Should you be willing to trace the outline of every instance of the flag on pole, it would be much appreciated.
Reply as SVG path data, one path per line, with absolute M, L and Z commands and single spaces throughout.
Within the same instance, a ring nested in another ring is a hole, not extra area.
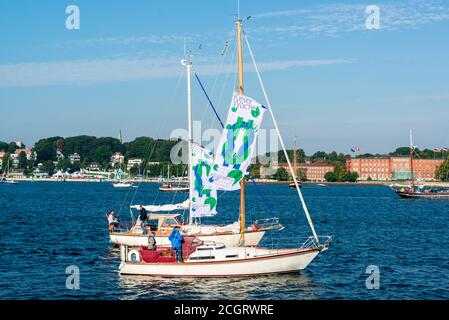
M 266 107 L 249 97 L 234 93 L 232 101 L 229 109 L 227 118 L 217 151 L 212 169 L 211 178 L 206 185 L 209 188 L 213 186 L 220 190 L 232 191 L 240 188 L 239 182 L 244 178 L 251 161 L 255 148 L 255 144 Z
M 441 150 L 437 148 L 436 149 L 435 147 L 434 152 L 437 153 L 441 152 Z
M 190 217 L 208 217 L 216 215 L 217 195 L 217 190 L 213 188 L 208 188 L 204 185 L 210 178 L 210 176 L 213 164 L 213 154 L 208 150 L 192 142 L 191 147 L 192 156 L 191 161 L 192 178 L 190 182 L 190 194 L 191 196 Z
M 355 150 L 356 149 L 351 148 L 351 150 L 350 148 L 351 152 L 353 152 L 354 154 Z
M 445 147 L 444 146 L 441 150 L 444 152 L 448 152 L 449 150 L 449 148 Z

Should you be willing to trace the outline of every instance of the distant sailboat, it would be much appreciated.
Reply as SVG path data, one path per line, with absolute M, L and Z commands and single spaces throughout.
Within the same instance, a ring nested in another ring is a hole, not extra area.
M 159 187 L 159 191 L 164 192 L 189 192 L 189 185 L 188 181 L 183 181 L 180 179 L 177 181 L 173 181 L 170 177 L 170 165 L 168 165 L 167 172 L 167 181 L 163 182 L 161 187 Z
M 10 164 L 10 160 L 8 158 L 6 169 L 5 167 L 5 172 L 3 174 L 0 178 L 0 183 L 5 184 L 17 184 L 17 182 L 13 180 L 7 179 L 7 174 L 9 171 Z
M 410 140 L 409 155 L 410 165 L 410 186 L 400 186 L 392 185 L 391 187 L 396 193 L 400 197 L 404 199 L 420 199 L 443 200 L 449 200 L 449 192 L 448 188 L 429 187 L 423 186 L 417 186 L 415 183 L 414 158 L 414 150 L 413 141 L 412 130 L 410 130 Z
M 293 158 L 293 171 L 295 176 L 298 180 L 297 183 L 300 188 L 302 187 L 302 184 L 300 180 L 300 177 L 297 176 L 297 162 L 296 147 L 297 149 L 296 142 L 297 139 L 295 135 L 294 139 L 294 143 Z M 290 189 L 291 188 L 296 188 L 296 186 L 295 182 L 293 182 L 289 184 Z

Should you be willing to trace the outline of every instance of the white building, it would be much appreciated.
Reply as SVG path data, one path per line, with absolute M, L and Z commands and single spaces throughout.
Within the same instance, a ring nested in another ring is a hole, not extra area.
M 116 152 L 111 156 L 110 161 L 112 165 L 119 164 L 121 164 L 125 162 L 125 157 L 120 152 Z
M 129 161 L 128 159 L 127 169 L 128 171 L 135 166 L 139 166 L 138 167 L 143 163 L 143 160 L 141 159 L 130 159 Z
M 81 158 L 79 154 L 77 153 L 72 153 L 74 154 L 70 154 L 68 157 L 69 160 L 72 165 L 76 162 L 80 162 L 81 160 Z

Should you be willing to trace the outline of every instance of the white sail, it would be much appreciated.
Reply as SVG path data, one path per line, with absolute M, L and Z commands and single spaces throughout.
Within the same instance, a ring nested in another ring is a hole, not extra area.
M 150 212 L 172 211 L 183 210 L 188 210 L 189 208 L 189 200 L 183 201 L 185 202 L 175 204 L 155 205 L 143 205 L 143 208 Z M 132 209 L 140 209 L 141 205 L 133 205 L 129 207 Z
M 193 218 L 212 216 L 216 215 L 217 196 L 217 192 L 216 188 L 212 188 L 206 187 L 206 182 L 209 181 L 212 170 L 213 162 L 213 154 L 208 150 L 196 144 L 192 143 L 191 146 L 191 165 L 190 196 L 191 200 L 190 217 Z
M 256 140 L 266 108 L 252 98 L 234 92 L 233 98 L 231 103 L 226 122 L 218 147 L 215 158 L 212 174 L 212 179 L 208 182 L 207 187 L 213 184 L 218 190 L 236 190 L 240 188 L 239 183 L 247 172 L 249 166 L 254 152 Z

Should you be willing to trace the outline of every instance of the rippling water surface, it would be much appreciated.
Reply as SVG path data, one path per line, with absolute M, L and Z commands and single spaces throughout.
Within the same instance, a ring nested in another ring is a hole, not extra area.
M 120 276 L 118 272 L 119 259 L 118 249 L 109 245 L 105 213 L 109 209 L 122 210 L 120 217 L 122 221 L 130 220 L 129 203 L 137 204 L 170 203 L 184 200 L 185 195 L 156 193 L 157 185 L 143 184 L 137 189 L 114 189 L 110 183 L 22 183 L 15 185 L 0 185 L 0 298 L 5 299 L 402 299 L 449 299 L 449 201 L 400 200 L 386 187 L 336 186 L 304 186 L 303 191 L 319 235 L 332 235 L 334 240 L 329 250 L 317 258 L 303 273 L 296 275 L 264 276 L 254 278 L 196 279 L 167 279 L 146 277 Z M 247 189 L 247 220 L 277 216 L 285 227 L 284 231 L 269 233 L 264 240 L 264 245 L 271 245 L 274 241 L 280 243 L 301 244 L 310 233 L 295 192 L 285 186 L 263 185 L 258 187 L 263 194 L 263 198 L 251 184 Z M 236 221 L 238 213 L 238 193 L 223 193 L 219 199 L 219 214 L 210 223 L 226 223 Z M 368 290 L 365 285 L 366 267 L 374 264 L 380 268 L 380 290 Z M 80 290 L 74 291 L 66 289 L 66 266 L 75 265 L 80 268 Z

